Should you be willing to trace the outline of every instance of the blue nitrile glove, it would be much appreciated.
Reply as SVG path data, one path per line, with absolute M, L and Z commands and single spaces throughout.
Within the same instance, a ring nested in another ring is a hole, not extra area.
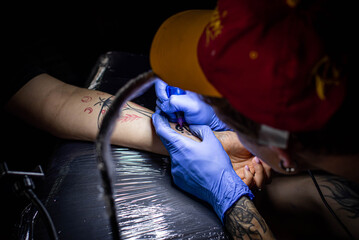
M 181 135 L 171 128 L 164 113 L 158 110 L 152 115 L 153 123 L 157 133 L 159 135 L 171 158 L 171 170 L 174 183 L 182 189 L 192 194 L 197 197 L 210 203 L 223 223 L 225 213 L 241 196 L 245 195 L 252 199 L 254 196 L 248 187 L 235 172 L 228 156 L 221 144 L 215 136 L 209 126 L 203 125 L 190 125 L 190 129 L 199 137 L 202 139 L 202 142 L 197 142 L 187 137 Z
M 155 84 L 156 93 L 158 98 L 156 103 L 158 108 L 160 109 L 168 115 L 171 122 L 176 122 L 175 112 L 183 112 L 185 122 L 189 124 L 204 125 L 208 125 L 214 131 L 223 131 L 230 130 L 217 116 L 214 111 L 212 107 L 200 99 L 200 97 L 195 93 L 187 90 L 185 95 L 173 95 L 169 97 L 166 91 L 168 84 L 159 79 L 158 79 Z

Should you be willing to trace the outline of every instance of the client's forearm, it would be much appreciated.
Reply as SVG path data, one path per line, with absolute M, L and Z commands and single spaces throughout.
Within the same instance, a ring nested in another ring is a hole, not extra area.
M 113 131 L 111 140 L 112 144 L 139 149 L 161 154 L 168 155 L 167 151 L 158 137 L 152 124 L 152 118 L 153 111 L 132 102 L 127 102 L 122 108 L 115 128 Z M 85 127 L 82 132 L 86 134 L 90 131 L 89 128 L 94 128 L 96 133 L 95 136 L 89 135 L 91 137 L 87 140 L 94 140 L 100 127 L 102 120 L 113 100 L 114 96 L 103 92 L 81 89 L 82 93 L 77 95 L 77 103 L 81 97 L 81 106 L 78 117 L 82 118 L 82 121 L 76 121 L 77 123 L 86 122 L 90 122 L 90 124 L 84 125 Z M 176 130 L 176 124 L 170 123 L 171 127 L 178 132 L 193 139 L 198 139 L 186 130 L 180 131 Z M 81 140 L 86 139 L 86 135 L 79 137 Z M 76 139 L 76 136 L 71 137 Z
M 113 100 L 113 96 L 107 93 L 99 91 L 76 87 L 63 82 L 46 74 L 41 74 L 32 79 L 13 96 L 7 106 L 7 110 L 17 115 L 35 126 L 45 130 L 56 136 L 67 139 L 71 139 L 93 141 L 96 139 L 102 120 Z M 140 149 L 161 154 L 168 154 L 153 127 L 151 117 L 153 112 L 134 103 L 128 102 L 121 110 L 121 115 L 113 132 L 111 140 L 113 144 Z
M 132 102 L 127 102 L 121 110 L 120 118 L 118 120 L 111 139 L 113 144 L 125 146 L 148 151 L 161 154 L 168 155 L 168 153 L 158 136 L 157 136 L 152 124 L 152 119 L 151 119 L 153 112 L 148 109 L 138 105 Z

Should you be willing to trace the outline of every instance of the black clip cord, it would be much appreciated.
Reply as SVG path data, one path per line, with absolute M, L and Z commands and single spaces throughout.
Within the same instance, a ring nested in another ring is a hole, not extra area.
M 42 203 L 33 190 L 35 189 L 35 185 L 31 177 L 45 177 L 40 164 L 34 172 L 16 171 L 9 170 L 8 166 L 7 166 L 6 162 L 0 162 L 0 178 L 4 177 L 9 179 L 13 185 L 14 192 L 20 195 L 20 196 L 24 196 L 32 202 L 38 210 L 47 228 L 50 239 L 54 240 L 58 240 L 58 235 L 54 224 L 51 217 L 46 208 Z

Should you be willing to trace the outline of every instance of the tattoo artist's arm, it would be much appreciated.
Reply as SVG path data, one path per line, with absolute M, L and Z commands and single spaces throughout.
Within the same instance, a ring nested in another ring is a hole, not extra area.
M 230 235 L 235 239 L 275 239 L 271 231 L 267 225 L 265 221 L 259 213 L 254 205 L 254 203 L 245 196 L 243 196 L 230 208 L 227 210 L 225 218 L 225 226 Z

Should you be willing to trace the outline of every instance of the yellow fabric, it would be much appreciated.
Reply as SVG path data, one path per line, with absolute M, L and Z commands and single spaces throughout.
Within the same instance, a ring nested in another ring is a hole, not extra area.
M 177 14 L 166 20 L 160 27 L 153 40 L 150 53 L 150 61 L 152 69 L 159 77 L 170 85 L 178 87 L 205 95 L 217 97 L 221 97 L 221 95 L 207 80 L 199 64 L 197 56 L 197 45 L 201 35 L 213 14 L 214 10 L 189 10 Z

